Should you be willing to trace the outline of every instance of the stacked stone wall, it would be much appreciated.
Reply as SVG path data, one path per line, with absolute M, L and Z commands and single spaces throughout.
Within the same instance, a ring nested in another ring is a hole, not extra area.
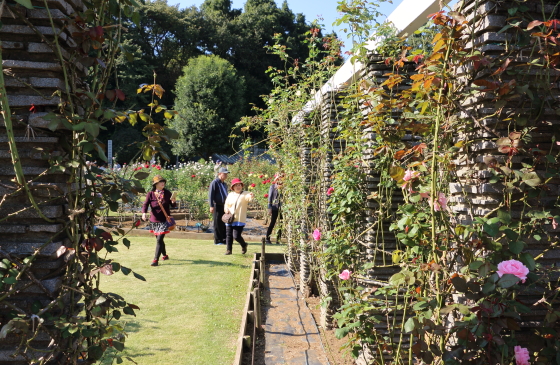
M 558 81 L 560 72 L 554 69 L 530 68 L 525 66 L 538 56 L 538 52 L 531 55 L 530 49 L 521 50 L 517 45 L 514 31 L 499 32 L 506 26 L 511 15 L 508 11 L 518 4 L 503 2 L 473 0 L 464 2 L 464 11 L 475 38 L 467 43 L 467 48 L 479 50 L 494 60 L 503 60 L 510 56 L 509 70 L 524 68 L 522 76 L 504 72 L 501 77 L 504 84 L 514 79 L 520 86 L 524 83 L 530 85 L 536 97 L 541 97 L 544 103 L 538 106 L 533 103 L 522 104 L 520 99 L 513 99 L 504 104 L 502 110 L 498 110 L 493 93 L 465 99 L 463 103 L 464 110 L 459 117 L 470 123 L 469 129 L 457 135 L 457 140 L 465 140 L 467 146 L 456 161 L 458 180 L 449 186 L 452 197 L 452 208 L 460 223 L 468 224 L 478 217 L 495 216 L 498 209 L 510 210 L 512 219 L 519 220 L 528 209 L 555 209 L 560 193 L 560 178 L 551 178 L 538 195 L 527 201 L 528 205 L 515 201 L 524 197 L 523 193 L 515 189 L 511 189 L 510 201 L 506 201 L 508 187 L 501 183 L 492 182 L 492 178 L 506 163 L 509 155 L 498 151 L 498 138 L 507 137 L 513 131 L 528 127 L 533 128 L 519 146 L 520 153 L 510 157 L 512 161 L 511 169 L 522 169 L 524 162 L 532 166 L 543 181 L 547 180 L 546 166 L 548 161 L 543 157 L 534 165 L 536 156 L 544 151 L 553 155 L 558 153 L 558 146 L 554 141 L 560 139 L 560 117 L 557 112 L 560 95 Z M 534 337 L 534 330 L 542 326 L 547 310 L 534 304 L 542 298 L 542 291 L 536 289 L 522 292 L 517 299 L 531 308 L 531 313 L 522 314 L 521 331 L 515 335 L 521 343 L 529 348 L 543 340 L 539 337 Z M 560 228 L 556 228 L 551 224 L 546 224 L 542 227 L 548 236 L 538 240 L 532 236 L 519 238 L 529 246 L 522 252 L 529 254 L 544 266 L 560 265 L 560 250 L 555 246 L 559 238 Z M 555 1 L 530 1 L 523 4 L 528 8 L 529 18 L 542 21 L 544 13 L 548 19 L 558 18 L 559 10 Z M 526 120 L 522 123 L 517 124 L 509 116 L 515 114 Z M 494 70 L 477 73 L 477 78 L 487 77 Z M 473 71 L 466 67 L 457 71 L 459 75 Z M 526 29 L 529 22 L 524 22 L 520 27 Z M 525 217 L 525 224 L 530 221 Z
M 61 52 L 65 60 L 70 62 L 71 77 L 77 78 L 84 75 L 85 69 L 72 56 L 76 44 L 72 38 L 72 29 L 69 19 L 84 8 L 80 0 L 67 1 L 59 0 L 47 2 L 54 20 L 54 28 L 50 23 L 48 13 L 43 2 L 37 2 L 35 9 L 30 10 L 20 6 L 6 5 L 1 15 L 0 36 L 2 43 L 2 63 L 16 144 L 25 177 L 42 212 L 51 222 L 44 221 L 31 205 L 24 190 L 11 195 L 18 187 L 15 182 L 15 175 L 4 120 L 0 115 L 0 226 L 0 259 L 21 260 L 40 250 L 31 269 L 15 285 L 21 289 L 5 300 L 26 313 L 33 313 L 33 306 L 45 307 L 55 298 L 62 284 L 62 276 L 65 269 L 65 256 L 57 253 L 61 247 L 70 244 L 64 230 L 68 215 L 66 203 L 61 197 L 72 187 L 67 184 L 68 176 L 63 172 L 49 172 L 49 158 L 61 156 L 67 152 L 64 148 L 70 137 L 69 132 L 54 133 L 47 129 L 49 122 L 42 118 L 51 110 L 56 110 L 61 99 L 56 94 L 65 90 L 65 81 L 62 67 L 57 55 L 46 42 L 54 43 L 55 33 L 62 48 Z M 11 357 L 21 340 L 13 332 L 6 339 L 0 340 L 0 364 L 22 364 L 29 362 L 22 357 Z M 51 338 L 47 333 L 41 331 L 31 345 L 38 349 L 47 349 Z M 14 309 L 0 303 L 0 326 L 4 325 L 14 314 Z M 6 219 L 11 213 L 18 213 Z

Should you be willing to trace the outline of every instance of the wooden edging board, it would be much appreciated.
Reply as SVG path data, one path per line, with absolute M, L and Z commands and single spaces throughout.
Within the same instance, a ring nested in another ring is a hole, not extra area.
M 237 342 L 237 347 L 233 365 L 242 365 L 244 342 L 244 336 L 251 336 L 251 342 L 255 340 L 253 337 L 253 326 L 255 325 L 254 320 L 251 320 L 252 326 L 248 329 L 249 320 L 251 317 L 250 310 L 260 310 L 260 305 L 254 302 L 253 291 L 255 279 L 259 283 L 259 273 L 261 253 L 255 253 L 254 256 L 251 269 L 251 274 L 249 280 L 245 305 L 242 313 L 242 317 L 239 335 Z M 265 253 L 265 261 L 267 260 L 284 262 L 285 258 L 283 253 Z

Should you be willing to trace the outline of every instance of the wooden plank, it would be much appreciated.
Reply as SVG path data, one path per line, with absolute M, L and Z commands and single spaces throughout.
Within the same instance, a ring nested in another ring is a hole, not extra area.
M 253 276 L 252 274 L 248 284 L 246 300 L 243 312 L 239 335 L 237 342 L 237 346 L 236 353 L 234 358 L 233 365 L 241 365 L 242 363 L 243 352 L 244 344 L 244 338 L 246 334 L 248 321 L 248 314 L 252 298 Z M 252 268 L 251 272 L 253 273 L 256 267 L 256 262 L 258 262 L 255 254 L 253 261 Z

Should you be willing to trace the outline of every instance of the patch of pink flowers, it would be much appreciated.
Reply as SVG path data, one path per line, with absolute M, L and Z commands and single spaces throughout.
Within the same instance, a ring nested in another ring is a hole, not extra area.
M 409 181 L 418 177 L 419 175 L 420 177 L 420 172 L 411 170 L 406 170 L 405 174 L 403 178 L 404 181 Z
M 344 270 L 339 274 L 339 278 L 342 280 L 346 280 L 350 279 L 352 272 L 348 270 Z
M 434 211 L 447 210 L 447 199 L 445 196 L 445 194 L 440 192 L 438 195 L 437 201 L 434 202 Z
M 313 233 L 313 237 L 315 241 L 319 241 L 321 238 L 321 233 L 319 229 L 315 229 Z
M 510 274 L 514 275 L 520 279 L 524 283 L 527 278 L 527 274 L 529 273 L 529 269 L 522 263 L 517 260 L 513 259 L 511 260 L 503 261 L 498 264 L 498 269 L 497 273 L 500 278 L 505 274 Z
M 329 187 L 329 188 L 326 193 L 329 197 L 334 191 L 334 187 Z
M 520 346 L 515 346 L 514 348 L 516 363 L 516 365 L 528 365 L 530 364 L 529 359 L 530 361 L 530 357 L 529 352 L 527 348 L 523 348 Z

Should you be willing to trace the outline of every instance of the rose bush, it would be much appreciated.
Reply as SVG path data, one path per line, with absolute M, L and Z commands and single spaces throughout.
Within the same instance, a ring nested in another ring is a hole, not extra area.
M 163 166 L 159 164 L 135 163 L 114 170 L 106 169 L 105 174 L 116 174 L 122 177 L 129 177 L 136 174 L 145 176 L 143 181 L 146 191 L 150 190 L 153 176 L 160 175 L 167 180 L 166 188 L 173 192 L 177 192 L 177 199 L 181 204 L 181 208 L 186 208 L 192 211 L 195 219 L 204 219 L 208 217 L 208 191 L 211 181 L 215 179 L 218 166 L 213 161 L 201 160 L 194 162 L 189 162 Z M 272 183 L 269 177 L 274 175 L 277 166 L 267 161 L 250 159 L 252 160 L 243 160 L 234 164 L 225 166 L 230 172 L 226 184 L 234 178 L 239 178 L 245 183 L 245 189 L 253 192 L 255 196 L 253 207 L 259 209 L 262 217 L 267 207 L 267 201 L 269 189 Z M 138 196 L 131 204 L 130 209 L 138 210 L 142 204 L 144 196 Z

